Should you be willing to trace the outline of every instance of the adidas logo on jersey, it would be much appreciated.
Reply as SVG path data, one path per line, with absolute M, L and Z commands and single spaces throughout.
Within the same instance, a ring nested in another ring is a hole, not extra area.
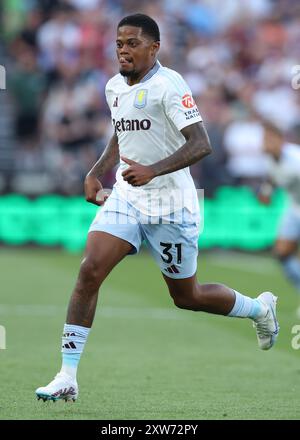
M 130 120 L 126 120 L 123 118 L 117 122 L 114 118 L 112 121 L 116 132 L 129 131 L 149 130 L 151 126 L 151 122 L 149 119 L 137 120 L 139 119 Z

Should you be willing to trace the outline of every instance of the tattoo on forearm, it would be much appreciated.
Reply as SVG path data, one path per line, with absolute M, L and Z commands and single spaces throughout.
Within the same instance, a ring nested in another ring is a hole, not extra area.
M 203 125 L 197 124 L 196 128 L 193 125 L 189 126 L 182 130 L 182 133 L 185 137 L 187 141 L 183 146 L 170 156 L 150 166 L 154 171 L 156 176 L 158 176 L 170 173 L 189 166 L 200 160 L 211 152 L 211 147 L 207 133 Z
M 100 177 L 104 175 L 108 171 L 118 164 L 119 160 L 119 150 L 118 139 L 116 134 L 114 134 L 104 151 L 99 160 L 95 164 L 88 174 L 97 176 L 95 177 Z

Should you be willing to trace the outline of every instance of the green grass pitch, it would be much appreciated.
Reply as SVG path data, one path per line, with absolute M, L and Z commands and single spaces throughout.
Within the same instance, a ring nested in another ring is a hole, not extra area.
M 101 290 L 95 322 L 79 367 L 79 400 L 75 403 L 37 401 L 34 392 L 37 387 L 48 383 L 59 369 L 61 334 L 70 293 L 77 275 L 80 257 L 55 250 L 1 248 L 0 253 L 1 281 L 0 310 L 0 324 L 6 327 L 6 350 L 0 350 L 0 419 L 265 419 L 299 419 L 300 350 L 291 348 L 292 327 L 300 322 L 294 317 L 298 299 L 292 288 L 283 277 L 277 263 L 267 256 L 226 253 L 200 253 L 198 268 L 198 280 L 223 282 L 240 291 L 253 297 L 265 290 L 271 290 L 279 296 L 278 306 L 281 331 L 276 347 L 265 353 L 258 349 L 254 330 L 249 320 L 227 318 L 175 309 L 168 294 L 158 268 L 146 253 L 126 258 L 110 275 Z

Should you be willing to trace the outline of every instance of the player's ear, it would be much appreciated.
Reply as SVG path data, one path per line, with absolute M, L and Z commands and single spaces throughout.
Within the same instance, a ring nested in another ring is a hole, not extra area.
M 156 55 L 156 54 L 159 50 L 160 46 L 160 42 L 159 41 L 155 41 L 152 43 L 151 54 L 152 55 Z

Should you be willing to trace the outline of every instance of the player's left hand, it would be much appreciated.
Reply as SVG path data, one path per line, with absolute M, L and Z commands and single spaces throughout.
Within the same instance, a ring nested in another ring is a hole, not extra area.
M 156 176 L 151 166 L 145 166 L 138 163 L 130 159 L 121 156 L 122 160 L 130 166 L 126 170 L 122 172 L 123 179 L 133 186 L 141 186 L 146 184 L 152 180 Z

